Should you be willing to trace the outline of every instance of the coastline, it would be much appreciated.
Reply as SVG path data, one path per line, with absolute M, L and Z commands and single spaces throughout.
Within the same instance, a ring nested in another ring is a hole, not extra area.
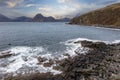
M 116 29 L 120 30 L 120 26 L 108 25 L 96 24 L 77 24 L 73 23 L 69 23 L 67 24 L 74 25 L 79 25 L 88 26 L 102 28 L 100 27 L 111 29 L 115 29 L 118 30 Z
M 8 74 L 8 76 L 3 80 L 39 80 L 37 79 L 44 80 L 83 80 L 81 79 L 90 80 L 113 80 L 120 79 L 119 76 L 120 70 L 119 72 L 120 66 L 119 67 L 120 61 L 120 43 L 105 44 L 107 43 L 97 41 L 95 42 L 84 40 L 82 41 L 77 41 L 73 42 L 76 44 L 80 44 L 85 48 L 89 48 L 89 51 L 84 54 L 81 54 L 80 47 L 74 52 L 78 54 L 77 55 L 73 57 L 69 57 L 71 56 L 67 54 L 68 58 L 63 59 L 58 61 L 57 60 L 55 61 L 58 65 L 54 69 L 62 71 L 62 73 L 54 75 L 51 73 L 50 72 L 46 73 L 40 73 L 22 74 L 21 76 L 21 74 L 13 76 L 11 75 L 13 74 Z M 46 65 L 50 66 L 50 60 Z M 41 58 L 40 61 L 41 63 Z

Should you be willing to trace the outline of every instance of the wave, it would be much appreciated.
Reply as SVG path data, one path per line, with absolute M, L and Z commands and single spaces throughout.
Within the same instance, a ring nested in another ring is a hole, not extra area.
M 120 29 L 116 28 L 112 28 L 106 27 L 102 27 L 92 26 L 100 29 L 104 29 L 111 30 L 120 31 Z
M 12 73 L 16 74 L 21 73 L 23 74 L 28 73 L 38 72 L 43 73 L 50 72 L 54 74 L 59 74 L 62 72 L 60 71 L 52 69 L 54 68 L 52 67 L 56 65 L 57 64 L 54 64 L 50 67 L 44 67 L 43 64 L 38 65 L 39 61 L 38 62 L 38 57 L 41 57 L 46 59 L 47 61 L 45 62 L 47 62 L 52 59 L 52 60 L 59 59 L 57 60 L 62 60 L 66 58 L 67 58 L 69 57 L 64 54 L 66 54 L 70 55 L 72 57 L 78 55 L 74 52 L 77 51 L 78 51 L 82 54 L 88 53 L 89 49 L 85 48 L 82 47 L 80 43 L 79 44 L 75 44 L 75 42 L 80 41 L 84 41 L 84 40 L 88 41 L 97 42 L 104 42 L 108 44 L 108 43 L 111 44 L 116 43 L 120 43 L 120 40 L 116 40 L 111 42 L 108 41 L 94 40 L 89 39 L 85 38 L 78 38 L 76 39 L 71 39 L 64 42 L 60 42 L 60 44 L 62 44 L 66 45 L 66 50 L 60 54 L 58 55 L 53 55 L 52 52 L 49 51 L 45 48 L 41 46 L 39 47 L 33 47 L 21 46 L 13 47 L 5 51 L 5 52 L 9 51 L 12 56 L 0 59 L 0 73 Z
M 52 58 L 52 53 L 51 55 L 48 51 L 45 55 L 41 54 L 45 51 L 47 51 L 42 47 L 30 47 L 20 46 L 22 47 L 18 46 L 20 47 L 14 47 L 6 51 L 11 51 L 9 52 L 13 55 L 12 56 L 7 58 L 7 61 L 5 57 L 5 59 L 0 59 L 0 62 L 2 61 L 6 63 L 6 62 L 9 63 L 5 65 L 7 66 L 1 66 L 6 64 L 2 63 L 0 63 L 0 71 L 2 73 L 22 73 L 22 74 L 26 73 L 30 73 L 32 70 L 32 72 L 36 72 L 36 70 L 42 73 L 51 72 L 55 74 L 57 74 L 61 72 L 59 71 L 53 70 L 52 67 L 48 67 L 46 68 L 42 65 L 36 65 L 39 63 L 37 59 L 39 56 L 46 58 L 48 60 Z

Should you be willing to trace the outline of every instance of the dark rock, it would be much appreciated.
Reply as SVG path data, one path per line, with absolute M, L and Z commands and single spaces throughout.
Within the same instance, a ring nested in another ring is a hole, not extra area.
M 55 62 L 52 60 L 48 60 L 50 61 L 43 64 L 46 67 L 51 67 L 54 63 L 58 63 L 56 62 L 57 60 L 59 61 L 58 65 L 53 67 L 53 69 L 57 70 L 61 70 L 62 72 L 62 73 L 58 75 L 54 75 L 50 73 L 41 73 L 31 74 L 27 75 L 27 74 L 15 76 L 5 77 L 7 78 L 3 80 L 119 80 L 120 66 L 120 45 L 118 44 L 106 44 L 102 42 L 94 42 L 84 41 L 81 43 L 85 46 L 83 47 L 89 47 L 94 49 L 86 53 L 86 55 L 81 54 L 74 57 L 70 57 L 66 59 L 64 59 L 60 61 L 57 59 L 56 58 Z M 41 57 L 39 59 L 40 63 L 41 62 L 43 61 Z
M 106 44 L 102 42 L 94 42 L 94 43 L 90 41 L 81 41 L 81 45 L 84 47 L 93 48 L 94 49 L 99 48 L 100 49 L 109 47 L 106 45 L 108 44 Z
M 94 49 L 85 54 L 87 55 L 81 55 L 83 54 L 76 56 L 76 57 L 63 60 L 60 65 L 62 68 L 62 69 L 64 76 L 63 75 L 64 79 L 65 80 L 69 80 L 67 79 L 72 80 L 72 79 L 75 80 L 83 80 L 81 79 L 90 80 L 113 80 L 115 79 L 110 79 L 110 77 L 112 74 L 116 74 L 120 73 L 119 68 L 120 70 L 120 66 L 118 66 L 120 58 L 120 53 L 119 55 L 120 51 L 120 46 L 115 44 L 112 45 L 106 44 L 102 42 L 97 42 L 85 41 L 81 41 L 82 46 Z M 77 43 L 79 43 L 78 41 Z
M 7 77 L 3 80 L 63 80 L 62 76 L 60 75 L 52 75 L 54 74 L 47 72 L 49 73 L 38 73 L 24 74 L 20 74 L 16 76 L 11 76 L 13 75 L 9 76 L 5 76 Z
M 43 66 L 46 67 L 50 67 L 54 64 L 53 60 L 49 60 L 49 62 L 44 63 Z
M 0 58 L 4 58 L 9 57 L 13 54 L 9 53 L 11 52 L 10 51 L 6 52 L 0 53 Z
M 39 63 L 40 64 L 48 59 L 44 58 L 43 58 L 39 56 L 37 59 Z
M 53 69 L 56 70 L 60 70 L 60 66 L 53 66 Z

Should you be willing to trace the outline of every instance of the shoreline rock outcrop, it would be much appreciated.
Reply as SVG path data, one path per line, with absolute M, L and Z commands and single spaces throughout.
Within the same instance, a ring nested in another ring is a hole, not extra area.
M 64 80 L 84 80 L 82 79 L 87 80 L 117 80 L 118 78 L 120 79 L 118 76 L 119 74 L 120 76 L 120 45 L 118 44 L 106 44 L 102 42 L 94 42 L 86 41 L 82 41 L 81 43 L 83 47 L 88 47 L 93 49 L 91 50 L 86 54 L 84 56 L 83 54 L 79 54 L 79 55 L 73 58 L 69 59 L 66 60 L 62 62 L 62 65 L 64 69 L 63 68 Z

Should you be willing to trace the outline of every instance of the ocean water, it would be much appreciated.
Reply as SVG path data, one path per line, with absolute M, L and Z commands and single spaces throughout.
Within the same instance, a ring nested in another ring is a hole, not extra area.
M 97 40 L 110 41 L 119 40 L 120 38 L 120 30 L 109 29 L 99 28 L 92 27 L 88 26 L 70 25 L 66 24 L 62 22 L 48 23 L 26 23 L 22 23 L 18 22 L 20 23 L 0 23 L 0 49 L 2 50 L 16 46 L 24 46 L 33 47 L 40 46 L 44 47 L 49 50 L 53 52 L 56 52 L 61 51 L 65 49 L 65 46 L 60 44 L 60 42 L 62 42 L 66 41 L 70 39 L 83 38 L 93 39 Z
M 52 67 L 45 68 L 41 65 L 38 66 L 37 63 L 38 63 L 37 58 L 39 56 L 45 57 L 48 59 L 50 59 L 59 56 L 61 59 L 65 57 L 61 54 L 68 53 L 71 55 L 75 55 L 74 50 L 78 48 L 81 45 L 77 45 L 73 44 L 74 41 L 79 40 L 104 41 L 110 43 L 115 42 L 119 42 L 120 40 L 120 30 L 118 29 L 101 28 L 89 26 L 71 25 L 67 24 L 63 22 L 47 22 L 35 23 L 23 22 L 25 23 L 20 22 L 16 23 L 10 22 L 9 23 L 5 22 L 1 22 L 0 25 L 0 50 L 1 52 L 5 51 L 9 51 L 14 55 L 10 57 L 2 59 L 0 59 L 0 73 L 7 73 L 20 72 L 24 73 L 25 70 L 29 71 L 34 71 L 36 70 L 42 72 L 46 72 L 51 71 L 49 72 L 60 73 L 50 68 Z M 28 67 L 33 68 L 29 70 L 27 70 L 28 68 Z M 26 57 L 27 61 L 24 60 Z M 23 70 L 20 69 L 25 69 Z

